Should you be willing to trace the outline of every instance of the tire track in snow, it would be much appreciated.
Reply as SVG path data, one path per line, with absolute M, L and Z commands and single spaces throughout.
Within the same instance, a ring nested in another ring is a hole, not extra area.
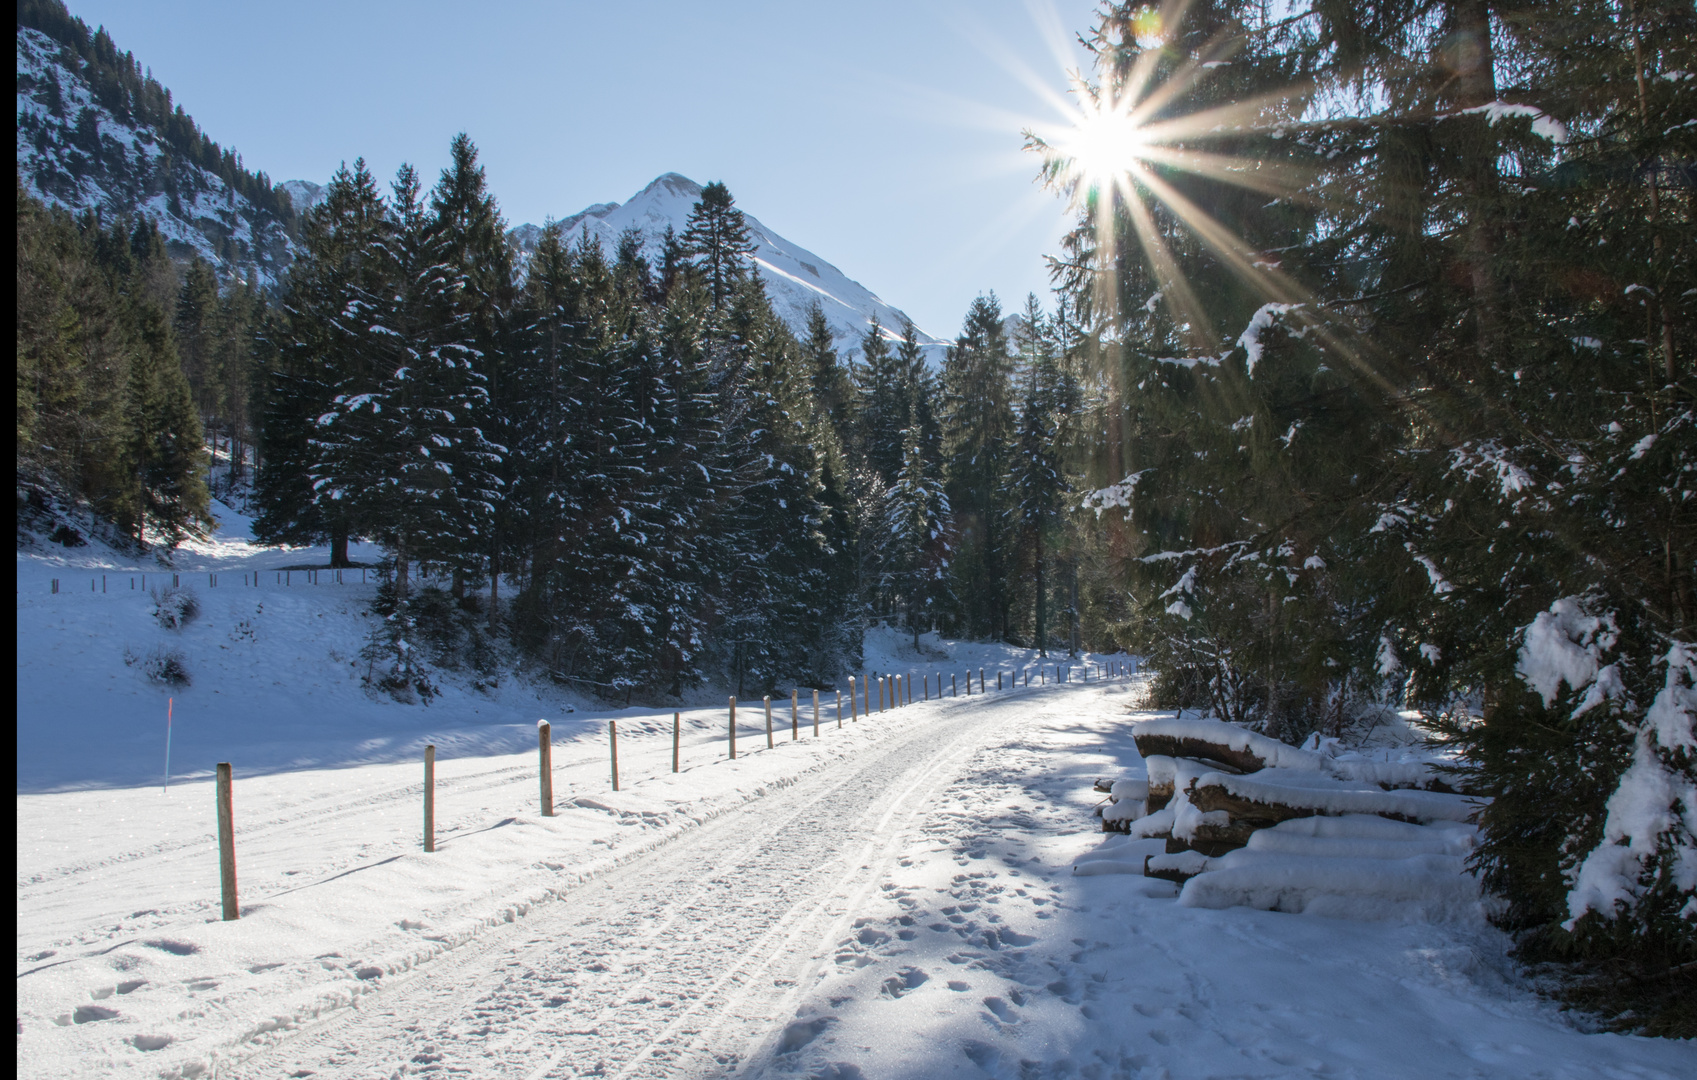
M 973 751 L 1021 711 L 1022 692 L 1000 698 L 947 704 L 936 719 L 902 728 L 868 760 L 842 760 L 626 864 L 507 929 L 437 960 L 403 983 L 367 995 L 357 1008 L 261 1051 L 231 1075 L 367 1076 L 459 1072 L 518 1078 L 590 1074 L 626 1076 L 722 1075 L 763 1057 L 782 1032 L 786 1014 L 903 845 L 905 834 Z

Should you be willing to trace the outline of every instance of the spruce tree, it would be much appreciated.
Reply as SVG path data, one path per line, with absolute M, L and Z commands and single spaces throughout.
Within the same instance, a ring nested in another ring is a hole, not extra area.
M 705 281 L 713 309 L 717 311 L 727 305 L 737 285 L 748 273 L 754 248 L 742 211 L 737 208 L 731 194 L 722 182 L 711 182 L 702 189 L 701 197 L 693 206 L 682 242 Z
M 884 524 L 888 537 L 888 576 L 895 608 L 900 611 L 917 650 L 921 632 L 934 624 L 937 611 L 950 606 L 949 547 L 952 532 L 948 499 L 933 465 L 925 459 L 917 410 L 912 410 L 904 433 L 903 464 L 894 482 L 887 490 Z
M 834 336 L 820 303 L 816 301 L 809 307 L 807 329 L 802 345 L 804 363 L 810 373 L 812 394 L 819 407 L 828 418 L 840 443 L 849 432 L 855 390 L 848 371 L 844 367 L 835 347 Z
M 1003 482 L 1015 428 L 1011 399 L 1011 358 L 999 303 L 993 294 L 977 298 L 969 309 L 961 334 L 949 349 L 942 376 L 940 420 L 945 487 L 958 534 L 954 543 L 958 631 L 974 637 L 1005 639 L 1010 629 L 1012 550 L 1006 511 L 1008 499 Z
M 860 395 L 857 426 L 858 447 L 886 485 L 893 483 L 903 464 L 903 436 L 909 416 L 908 385 L 899 357 L 893 351 L 875 314 L 861 340 L 861 355 L 854 372 Z
M 516 301 L 512 252 L 505 235 L 506 229 L 471 140 L 463 131 L 450 143 L 450 166 L 443 171 L 430 197 L 430 231 L 446 265 L 457 275 L 461 284 L 448 295 L 451 309 L 443 318 L 464 317 L 471 365 L 482 388 L 473 415 L 460 418 L 484 439 L 490 456 L 477 474 L 503 489 L 515 479 L 505 448 L 511 437 L 506 421 L 511 411 L 509 357 L 513 347 L 510 313 Z M 474 522 L 481 546 L 456 559 L 455 590 L 487 566 L 490 586 L 489 618 L 493 624 L 499 613 L 499 584 L 504 559 L 519 528 L 506 499 L 486 499 L 465 490 L 456 495 Z
M 262 322 L 256 340 L 256 361 L 260 369 L 260 468 L 255 484 L 255 535 L 266 543 L 330 543 L 332 566 L 347 566 L 349 540 L 370 528 L 354 497 L 339 497 L 337 485 L 315 486 L 324 441 L 338 438 L 319 424 L 338 396 L 351 399 L 377 391 L 381 375 L 371 339 L 381 336 L 381 312 L 394 294 L 386 248 L 392 225 L 377 186 L 362 159 L 334 174 L 323 202 L 308 215 L 302 231 L 302 252 L 295 262 L 277 312 Z

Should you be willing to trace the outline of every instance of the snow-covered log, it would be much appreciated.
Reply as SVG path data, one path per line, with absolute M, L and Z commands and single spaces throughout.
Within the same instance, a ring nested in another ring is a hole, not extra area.
M 1159 719 L 1139 722 L 1132 735 L 1140 753 L 1146 760 L 1153 756 L 1195 758 L 1223 764 L 1245 774 L 1271 767 L 1321 771 L 1328 760 L 1321 754 L 1297 748 L 1224 721 L 1203 719 Z
M 1178 852 L 1145 856 L 1143 876 L 1171 881 L 1181 885 L 1207 870 L 1210 862 L 1209 857 L 1197 851 L 1186 850 Z
M 1314 774 L 1286 773 L 1282 771 L 1246 776 L 1213 772 L 1198 778 L 1184 790 L 1190 804 L 1205 814 L 1223 812 L 1235 821 L 1249 821 L 1270 824 L 1315 815 L 1370 814 L 1406 822 L 1469 821 L 1481 807 L 1479 799 L 1440 792 L 1407 789 L 1386 791 L 1381 788 Z

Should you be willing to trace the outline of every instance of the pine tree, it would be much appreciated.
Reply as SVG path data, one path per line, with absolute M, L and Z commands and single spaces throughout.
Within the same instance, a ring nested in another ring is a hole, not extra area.
M 723 308 L 730 299 L 737 285 L 748 273 L 754 248 L 743 213 L 737 208 L 729 191 L 722 182 L 711 182 L 702 189 L 701 199 L 694 204 L 682 241 L 704 279 L 715 311 Z
M 1029 297 L 1020 326 L 1020 358 L 1024 369 L 1025 392 L 1019 408 L 1017 446 L 1009 464 L 1007 483 L 1013 499 L 1013 511 L 1021 532 L 1022 556 L 1029 558 L 1032 574 L 1034 643 L 1041 656 L 1046 656 L 1050 637 L 1048 593 L 1051 584 L 1046 575 L 1051 555 L 1046 545 L 1056 531 L 1066 487 L 1060 459 L 1061 435 L 1057 418 L 1068 405 L 1053 347 L 1046 332 L 1046 319 L 1034 295 Z
M 337 485 L 315 486 L 324 441 L 335 437 L 318 424 L 338 396 L 351 399 L 377 392 L 382 375 L 371 342 L 379 333 L 381 312 L 394 294 L 385 247 L 392 224 L 375 183 L 362 159 L 337 171 L 328 187 L 325 202 L 309 215 L 302 235 L 302 254 L 295 262 L 277 312 L 262 323 L 256 339 L 257 360 L 261 370 L 259 455 L 262 463 L 255 483 L 255 535 L 266 543 L 331 543 L 331 566 L 347 566 L 349 538 L 365 533 L 371 522 L 361 517 L 357 499 L 339 497 Z M 374 477 L 380 472 L 372 465 L 360 474 Z
M 886 485 L 892 483 L 903 466 L 903 436 L 911 409 L 908 397 L 909 387 L 900 358 L 892 350 L 875 314 L 861 341 L 861 358 L 854 372 L 861 397 L 857 427 L 859 448 Z
M 513 346 L 509 314 L 516 302 L 513 259 L 504 224 L 471 140 L 463 131 L 450 144 L 450 166 L 444 169 L 430 197 L 431 239 L 461 284 L 448 295 L 451 309 L 443 318 L 464 317 L 473 373 L 483 388 L 474 401 L 474 413 L 459 418 L 487 444 L 473 473 L 460 476 L 470 485 L 456 494 L 483 546 L 463 553 L 455 560 L 455 590 L 458 595 L 466 579 L 479 576 L 484 564 L 489 570 L 491 624 L 498 618 L 501 568 L 518 529 L 505 499 L 486 497 L 475 490 L 489 482 L 491 492 L 509 486 L 515 478 L 505 448 L 511 437 L 506 423 L 512 377 L 505 362 Z
M 1009 377 L 1012 363 L 999 303 L 993 295 L 977 297 L 967 315 L 961 334 L 947 354 L 942 377 L 940 420 L 945 486 L 957 529 L 953 567 L 957 580 L 959 630 L 972 636 L 1005 640 L 1010 630 L 1012 552 L 1006 518 L 1007 497 L 1003 482 L 1015 428 Z
M 950 606 L 949 575 L 951 522 L 948 500 L 941 483 L 924 453 L 917 411 L 912 410 L 904 434 L 903 463 L 894 483 L 887 491 L 884 524 L 889 537 L 888 563 L 894 606 L 900 609 L 917 650 L 921 631 L 933 625 L 937 610 Z
M 810 373 L 812 394 L 819 407 L 828 418 L 838 441 L 843 442 L 849 431 L 855 389 L 849 374 L 842 364 L 835 347 L 834 336 L 820 303 L 816 301 L 809 307 L 807 330 L 802 346 L 805 366 Z

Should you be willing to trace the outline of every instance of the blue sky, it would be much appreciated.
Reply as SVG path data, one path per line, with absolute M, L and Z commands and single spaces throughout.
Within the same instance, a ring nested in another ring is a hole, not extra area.
M 1038 160 L 1020 150 L 1022 124 L 1054 120 L 1067 66 L 1083 60 L 1069 36 L 1091 22 L 1091 0 L 808 3 L 395 3 L 301 0 L 283 5 L 185 1 L 69 0 L 72 13 L 107 29 L 157 75 L 210 135 L 274 178 L 324 180 L 340 161 L 362 155 L 382 177 L 409 160 L 434 177 L 455 131 L 472 134 L 509 223 L 564 217 L 594 202 L 625 200 L 665 170 L 727 183 L 740 204 L 780 233 L 824 256 L 938 336 L 954 336 L 973 296 L 994 288 L 1011 309 L 1032 289 L 1047 297 L 1048 279 L 1042 260 L 1066 225 L 1064 204 L 1032 183 Z

